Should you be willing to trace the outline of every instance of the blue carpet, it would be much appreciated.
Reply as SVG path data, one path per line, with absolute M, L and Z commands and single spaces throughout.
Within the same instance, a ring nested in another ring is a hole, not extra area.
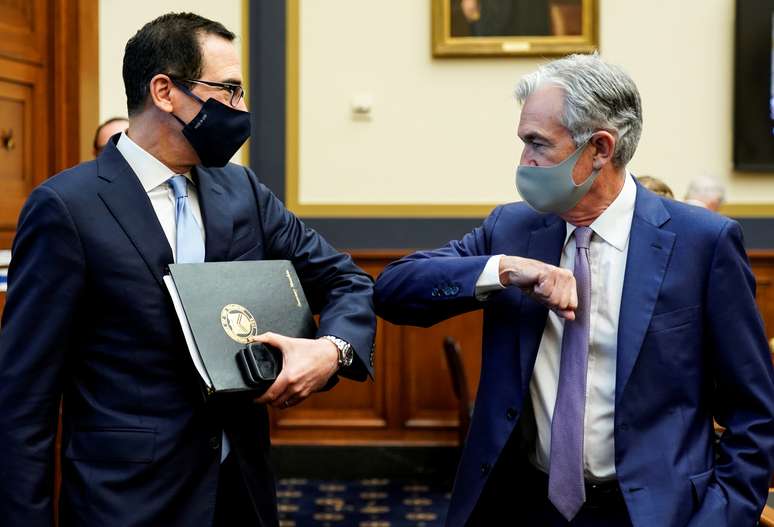
M 443 525 L 449 501 L 449 490 L 446 485 L 423 482 L 400 481 L 385 479 L 367 479 L 351 481 L 287 478 L 279 480 L 277 489 L 278 505 L 280 517 L 280 527 L 331 526 L 378 527 L 439 527 Z

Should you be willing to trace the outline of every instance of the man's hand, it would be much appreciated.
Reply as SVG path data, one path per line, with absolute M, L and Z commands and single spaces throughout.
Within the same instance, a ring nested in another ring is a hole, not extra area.
M 576 282 L 573 275 L 570 271 L 535 260 L 512 256 L 504 256 L 500 259 L 499 274 L 500 280 L 504 287 L 515 286 L 539 302 L 545 305 L 562 317 L 569 320 L 575 320 L 575 313 L 578 303 Z
M 282 351 L 283 359 L 283 365 L 282 370 L 277 378 L 267 391 L 260 397 L 254 400 L 257 404 L 270 404 L 277 408 L 286 408 L 296 405 L 308 397 L 312 393 L 322 388 L 336 371 L 338 367 L 338 350 L 332 342 L 326 339 L 312 339 L 292 338 L 268 332 L 251 339 L 255 342 L 260 342 L 274 346 Z

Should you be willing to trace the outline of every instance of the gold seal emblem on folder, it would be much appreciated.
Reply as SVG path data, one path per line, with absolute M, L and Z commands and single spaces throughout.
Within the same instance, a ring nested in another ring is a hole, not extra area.
M 248 343 L 249 338 L 257 335 L 257 323 L 254 317 L 247 308 L 238 304 L 228 304 L 222 309 L 220 318 L 222 326 L 225 332 L 230 338 L 239 343 L 244 344 Z

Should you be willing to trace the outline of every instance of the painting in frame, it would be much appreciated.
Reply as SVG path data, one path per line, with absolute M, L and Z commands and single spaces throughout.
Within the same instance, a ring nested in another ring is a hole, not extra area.
M 598 49 L 597 32 L 597 0 L 432 0 L 432 54 L 437 57 L 458 56 L 536 56 L 565 55 L 571 53 L 589 53 Z

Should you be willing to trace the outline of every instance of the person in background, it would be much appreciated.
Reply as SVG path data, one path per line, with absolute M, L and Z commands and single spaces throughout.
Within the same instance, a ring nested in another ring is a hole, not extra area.
M 714 212 L 718 212 L 721 206 L 725 201 L 726 192 L 724 186 L 717 179 L 707 176 L 702 176 L 691 181 L 685 195 L 684 202 L 689 204 L 706 208 Z
M 115 135 L 126 130 L 129 126 L 129 119 L 122 117 L 113 117 L 99 125 L 96 130 L 93 141 L 93 154 L 95 158 L 102 152 L 110 138 Z
M 762 321 L 755 302 L 755 280 L 744 250 L 741 228 L 735 221 L 643 190 L 627 169 L 641 136 L 642 110 L 638 89 L 626 72 L 594 55 L 573 55 L 544 65 L 520 80 L 516 92 L 522 107 L 517 135 L 525 143 L 515 180 L 523 202 L 498 206 L 480 227 L 438 249 L 416 252 L 389 265 L 377 279 L 374 298 L 378 314 L 391 323 L 428 326 L 462 313 L 483 308 L 482 367 L 474 413 L 456 477 L 447 517 L 448 527 L 507 525 L 551 527 L 753 527 L 764 505 L 774 465 L 774 373 Z M 717 445 L 714 440 L 713 417 L 726 428 Z
M 372 301 L 372 278 L 284 207 L 250 169 L 228 162 L 250 134 L 250 116 L 245 103 L 241 65 L 233 34 L 220 23 L 189 13 L 169 13 L 146 24 L 127 42 L 123 70 L 130 124 L 127 131 L 114 135 L 98 158 L 52 177 L 32 192 L 19 218 L 0 337 L 0 524 L 18 526 L 52 526 L 54 443 L 60 404 L 62 399 L 62 470 L 59 525 L 86 527 L 119 526 L 278 526 L 274 479 L 269 458 L 270 439 L 267 403 L 279 409 L 295 406 L 315 392 L 332 387 L 339 375 L 362 381 L 373 373 L 373 343 L 376 323 Z M 170 263 L 288 260 L 294 265 L 312 310 L 320 316 L 317 338 L 305 339 L 267 333 L 256 338 L 279 349 L 284 359 L 281 374 L 260 398 L 205 400 L 162 276 Z
M 551 32 L 548 0 L 460 0 L 460 8 L 465 19 L 470 27 L 470 31 L 473 36 L 511 36 L 534 35 L 549 35 Z
M 655 177 L 647 175 L 643 175 L 636 178 L 641 185 L 647 189 L 659 195 L 670 199 L 674 199 L 674 194 L 670 187 L 663 181 Z

